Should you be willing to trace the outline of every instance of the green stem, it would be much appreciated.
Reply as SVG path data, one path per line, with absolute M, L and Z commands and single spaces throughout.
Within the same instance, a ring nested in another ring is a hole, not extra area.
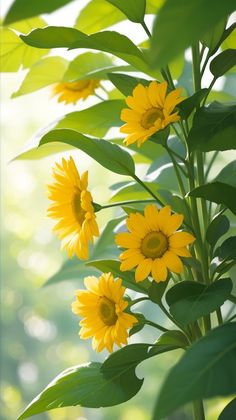
M 184 186 L 183 181 L 180 174 L 179 170 L 179 166 L 178 166 L 177 162 L 176 162 L 171 150 L 167 145 L 166 148 L 166 149 L 169 154 L 170 157 L 173 164 L 173 165 L 177 178 L 180 190 L 183 198 L 185 197 L 186 193 Z
M 104 101 L 106 100 L 99 95 L 100 94 L 94 93 L 95 96 L 99 99 L 103 101 Z
M 95 212 L 97 212 L 104 209 L 120 206 L 121 207 L 125 205 L 130 205 L 140 203 L 152 203 L 156 201 L 156 199 L 144 200 L 144 199 L 142 200 L 132 200 L 116 202 L 111 204 L 104 205 L 100 205 L 96 203 L 93 203 L 95 210 Z
M 206 102 L 208 96 L 211 91 L 213 86 L 215 83 L 217 79 L 218 78 L 214 77 L 211 82 L 208 88 L 202 104 L 202 106 L 204 106 Z
M 166 309 L 164 305 L 161 303 L 159 303 L 159 306 L 160 308 L 163 312 L 172 322 L 174 324 L 184 333 L 190 342 L 191 342 L 191 340 L 187 333 L 183 328 L 169 313 Z
M 223 320 L 220 306 L 216 311 L 217 318 L 219 326 L 220 325 L 224 324 L 223 323 Z
M 138 303 L 146 300 L 150 300 L 149 297 L 143 297 L 136 299 L 130 302 L 129 302 L 128 306 L 129 308 Z
M 163 332 L 165 332 L 169 331 L 169 330 L 165 328 L 160 325 L 149 320 L 145 320 L 145 324 L 149 325 Z
M 134 174 L 132 174 L 133 179 L 137 181 L 153 198 L 157 201 L 160 206 L 165 206 L 165 205 L 146 184 L 139 178 Z
M 219 153 L 219 151 L 215 151 L 210 161 L 209 161 L 207 169 L 205 173 L 205 180 L 207 180 L 209 174 L 213 164 L 215 161 L 215 160 Z
M 143 21 L 141 24 L 142 26 L 149 38 L 151 37 L 151 33 L 148 28 L 144 20 Z
M 193 401 L 193 408 L 194 420 L 205 420 L 204 409 L 202 400 L 195 400 L 197 401 Z

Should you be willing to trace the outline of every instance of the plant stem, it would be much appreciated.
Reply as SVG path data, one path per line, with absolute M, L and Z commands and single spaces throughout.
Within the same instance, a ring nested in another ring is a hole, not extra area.
M 143 21 L 141 24 L 142 26 L 149 38 L 151 37 L 151 33 L 148 28 L 144 20 Z
M 138 303 L 146 300 L 150 300 L 149 297 L 143 297 L 136 299 L 130 302 L 128 305 L 129 308 L 134 305 Z
M 143 181 L 134 174 L 132 174 L 133 179 L 137 181 L 153 198 L 157 201 L 159 205 L 164 206 L 166 205 L 153 193 L 153 192 Z
M 100 94 L 95 93 L 95 96 L 99 99 L 103 101 L 104 101 L 106 100 L 99 95 Z
M 173 165 L 177 178 L 180 190 L 183 198 L 185 197 L 186 193 L 184 185 L 179 171 L 179 167 L 175 159 L 171 150 L 167 145 L 166 148 L 166 149 L 169 154 L 170 157 L 173 164 Z
M 109 204 L 103 205 L 98 205 L 101 207 L 97 210 L 96 209 L 96 203 L 94 203 L 95 207 L 95 211 L 98 211 L 105 209 L 119 206 L 121 207 L 125 205 L 130 205 L 140 203 L 152 203 L 156 201 L 156 199 L 144 200 L 145 199 L 141 200 L 134 200 L 122 201 Z
M 205 420 L 204 409 L 202 400 L 195 400 L 197 401 L 193 401 L 193 406 L 194 420 Z
M 218 78 L 214 77 L 211 82 L 208 88 L 202 104 L 202 106 L 204 106 L 206 102 L 208 96 L 211 91 L 211 90 L 217 79 Z
M 217 318 L 218 322 L 219 325 L 223 324 L 223 320 L 220 306 L 216 311 Z
M 149 320 L 145 320 L 145 324 L 149 325 L 163 332 L 165 332 L 169 331 L 169 330 L 156 323 L 153 323 L 155 322 Z
M 205 179 L 206 181 L 209 174 L 213 164 L 215 160 L 219 153 L 219 151 L 215 151 L 209 163 L 208 164 L 207 170 L 206 170 L 205 175 Z

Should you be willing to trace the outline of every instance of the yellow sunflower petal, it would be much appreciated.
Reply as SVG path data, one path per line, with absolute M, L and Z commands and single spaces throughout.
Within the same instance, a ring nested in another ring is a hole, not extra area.
M 118 234 L 115 236 L 115 242 L 120 246 L 126 248 L 139 248 L 140 244 L 140 239 L 136 236 L 133 234 L 127 232 L 123 232 Z
M 182 225 L 183 221 L 184 218 L 182 214 L 174 214 L 173 216 L 172 214 L 168 220 L 168 222 L 165 227 L 162 227 L 162 231 L 167 235 L 169 236 L 170 235 L 175 231 Z
M 153 278 L 156 282 L 165 281 L 167 277 L 168 272 L 167 271 L 166 265 L 162 258 L 160 259 L 156 259 L 153 261 L 152 272 L 152 276 Z
M 149 259 L 146 258 L 140 262 L 135 272 L 135 278 L 136 282 L 139 282 L 144 280 L 147 278 L 151 271 L 152 269 L 153 261 L 150 257 Z
M 182 261 L 180 259 L 174 252 L 170 251 L 166 251 L 162 258 L 163 261 L 166 265 L 169 270 L 175 273 L 179 273 L 183 272 L 183 268 L 184 269 Z
M 171 214 L 171 210 L 170 206 L 166 206 L 161 209 L 160 210 L 156 218 L 157 223 L 160 230 L 165 229 L 165 228 L 168 224 L 170 219 Z
M 177 232 L 175 233 L 169 237 L 169 243 L 170 247 L 175 248 L 181 248 L 186 246 L 190 244 L 195 241 L 195 237 L 189 233 L 187 232 Z
M 189 251 L 186 247 L 178 248 L 171 248 L 170 246 L 169 250 L 173 252 L 179 256 L 184 257 L 192 257 L 191 253 Z

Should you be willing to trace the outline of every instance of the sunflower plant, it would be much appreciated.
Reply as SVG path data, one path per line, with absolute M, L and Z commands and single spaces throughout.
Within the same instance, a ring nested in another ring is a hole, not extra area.
M 128 0 L 91 0 L 80 12 L 73 27 L 49 26 L 39 15 L 52 12 L 70 2 L 66 0 L 54 2 L 35 2 L 14 0 L 3 22 L 2 71 L 17 71 L 22 67 L 28 70 L 14 98 L 50 85 L 51 93 L 66 104 L 75 104 L 75 111 L 68 113 L 51 127 L 43 130 L 37 144 L 16 158 L 26 159 L 58 152 L 58 144 L 63 143 L 71 153 L 70 157 L 56 157 L 48 187 L 48 216 L 56 221 L 54 230 L 69 261 L 54 275 L 54 282 L 70 279 L 68 267 L 73 263 L 73 270 L 77 269 L 75 300 L 72 304 L 73 313 L 80 318 L 79 336 L 83 340 L 91 340 L 94 351 L 112 353 L 102 361 L 71 367 L 59 374 L 28 406 L 18 419 L 23 419 L 55 408 L 78 405 L 91 408 L 108 407 L 123 403 L 137 394 L 144 383 L 136 374 L 136 367 L 145 360 L 176 349 L 182 349 L 182 355 L 168 372 L 149 416 L 156 420 L 166 418 L 185 404 L 192 403 L 194 420 L 205 419 L 204 400 L 217 396 L 228 397 L 230 402 L 219 415 L 219 419 L 231 419 L 235 411 L 236 373 L 235 275 L 236 249 L 235 223 L 236 205 L 236 160 L 232 160 L 236 149 L 236 107 L 231 87 L 236 65 L 236 53 L 234 49 L 235 26 L 232 17 L 235 5 L 233 0 L 215 1 Z M 109 171 L 118 175 L 117 184 L 111 187 L 115 192 L 108 203 L 96 202 L 89 190 L 88 171 L 81 175 L 74 159 L 76 149 L 84 152 L 100 164 L 109 178 Z M 135 27 L 135 34 L 143 34 L 143 42 L 137 46 L 128 36 L 106 28 L 127 19 L 127 35 L 131 21 Z M 104 226 L 99 226 L 96 214 L 112 206 L 115 217 Z M 153 318 L 149 319 L 135 308 L 141 302 L 152 306 Z M 151 327 L 155 331 L 156 339 L 148 343 L 142 341 L 142 329 Z M 74 50 L 74 58 L 69 60 L 55 53 L 56 48 Z M 80 109 L 80 102 L 92 97 L 96 99 L 97 104 Z M 220 162 L 228 149 L 233 155 L 224 167 Z M 157 319 L 160 311 L 165 315 L 167 324 Z M 81 268 L 89 275 L 81 279 Z

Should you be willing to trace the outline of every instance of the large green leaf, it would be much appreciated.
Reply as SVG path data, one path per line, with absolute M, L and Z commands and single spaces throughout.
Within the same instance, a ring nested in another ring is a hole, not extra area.
M 234 187 L 225 183 L 219 182 L 213 182 L 198 187 L 193 190 L 189 193 L 190 196 L 203 198 L 209 201 L 215 202 L 215 203 L 224 205 L 228 208 L 236 215 L 236 187 Z
M 228 298 L 232 290 L 232 281 L 228 278 L 224 278 L 208 286 L 195 282 L 185 281 L 177 284 L 166 292 L 166 300 L 170 308 L 170 312 L 175 319 L 184 326 L 214 311 L 224 303 Z
M 146 200 L 150 199 L 150 193 L 144 189 L 141 185 L 135 182 L 128 182 L 130 183 L 126 183 L 119 188 L 114 194 L 109 201 L 113 203 L 121 201 L 134 200 Z M 160 194 L 158 194 L 158 185 L 155 183 L 147 182 L 143 183 L 158 197 L 161 198 Z
M 145 11 L 146 7 L 146 0 L 131 0 L 127 1 L 121 0 L 106 0 L 110 3 L 115 6 L 125 14 L 129 20 L 130 20 L 137 23 L 142 23 L 144 20 Z
M 116 260 L 97 260 L 95 261 L 91 261 L 85 264 L 88 266 L 96 267 L 98 269 L 102 272 L 111 272 L 114 276 L 122 278 L 122 282 L 124 286 L 139 293 L 148 294 L 147 290 L 150 286 L 150 282 L 147 280 L 141 283 L 136 283 L 134 273 L 130 271 L 122 272 L 120 269 L 120 262 Z
M 138 364 L 147 359 L 156 355 L 178 348 L 178 345 L 164 344 L 155 344 L 150 352 L 150 344 L 142 343 L 144 344 L 133 344 L 125 347 L 113 353 L 107 358 L 103 364 L 94 362 L 83 365 L 70 368 L 64 371 L 53 380 L 27 407 L 18 420 L 21 420 L 54 408 L 79 405 L 92 408 L 107 407 L 116 405 L 126 401 L 133 397 L 141 388 L 143 381 L 136 376 L 135 370 Z
M 120 119 L 120 114 L 122 109 L 125 105 L 123 100 L 108 100 L 107 101 L 101 102 L 93 106 L 83 110 L 79 111 L 75 111 L 65 115 L 56 125 L 54 128 L 59 129 L 63 128 L 75 130 L 79 132 L 99 137 L 103 137 L 111 127 L 118 127 L 123 123 Z
M 176 409 L 182 405 L 191 401 L 206 398 L 230 395 L 236 392 L 236 323 L 228 323 L 213 330 L 207 335 L 191 346 L 182 357 L 180 361 L 171 369 L 162 387 L 153 415 L 153 419 L 157 420 L 162 419 L 170 414 Z
M 51 56 L 53 57 L 47 57 L 43 59 L 31 67 L 25 77 L 20 87 L 17 92 L 13 93 L 12 98 L 22 95 L 33 92 L 44 87 L 60 81 L 61 81 L 66 70 L 68 65 L 68 61 L 61 57 Z
M 107 55 L 103 53 L 95 53 L 87 52 L 80 55 L 71 61 L 66 72 L 63 77 L 64 81 L 71 82 L 82 79 L 107 79 L 107 73 L 114 71 L 124 70 L 125 71 L 135 71 L 131 66 L 118 66 L 114 65 L 113 60 Z
M 236 411 L 236 398 L 234 398 L 230 403 L 226 405 L 226 406 L 221 413 L 218 419 L 219 420 L 232 420 L 234 418 Z
M 20 20 L 24 19 L 41 14 L 50 13 L 72 1 L 73 0 L 49 0 L 51 1 L 45 0 L 36 1 L 28 0 L 15 0 L 8 11 L 6 16 L 4 20 L 4 24 L 7 25 Z
M 210 53 L 212 54 L 217 49 L 225 29 L 226 23 L 226 19 L 224 19 L 218 23 L 215 27 L 208 32 L 204 34 L 204 35 L 201 39 L 201 43 L 206 47 L 208 48 Z
M 1 47 L 0 52 L 1 68 L 1 72 L 17 72 L 21 65 L 24 68 L 28 68 L 48 53 L 48 49 L 39 50 L 35 48 L 30 47 L 25 44 L 15 32 L 14 30 L 21 33 L 26 33 L 36 27 L 42 27 L 46 25 L 45 21 L 39 17 L 31 19 L 25 20 L 13 25 L 9 28 L 2 27 L 0 30 Z
M 213 247 L 214 247 L 217 242 L 220 238 L 222 236 L 228 231 L 230 227 L 230 223 L 228 218 L 224 215 L 220 214 L 213 218 L 213 219 L 209 225 L 206 232 L 206 239 L 209 244 Z
M 235 187 L 236 187 L 236 160 L 235 160 L 231 162 L 222 169 L 215 179 L 215 181 L 223 182 L 231 185 Z
M 88 3 L 82 10 L 79 15 L 76 21 L 75 27 L 80 30 L 88 34 L 94 33 L 111 26 L 125 19 L 125 15 L 117 8 L 112 5 L 105 0 L 93 0 Z M 163 3 L 164 0 L 147 0 L 147 4 L 146 13 L 156 13 Z
M 197 106 L 198 106 L 205 96 L 207 91 L 206 87 L 205 89 L 202 89 L 196 92 L 191 96 L 186 99 L 178 105 L 178 107 L 180 110 L 180 114 L 183 118 L 187 119 L 191 114 Z
M 106 31 L 90 35 L 90 36 L 74 28 L 62 27 L 56 27 L 53 26 L 42 29 L 36 29 L 26 36 L 22 36 L 23 41 L 29 45 L 40 48 L 55 48 L 66 47 L 70 49 L 83 48 L 102 51 L 110 53 L 122 59 L 141 71 L 152 73 L 147 64 L 143 53 L 129 38 L 115 31 Z
M 118 73 L 112 73 L 107 75 L 116 88 L 120 90 L 125 96 L 132 95 L 133 89 L 140 83 L 145 86 L 148 86 L 152 80 L 148 80 L 127 75 Z
M 236 105 L 224 105 L 214 101 L 210 106 L 206 108 L 204 107 L 199 109 L 196 113 L 193 120 L 193 125 L 189 133 L 188 142 L 191 150 L 200 150 L 205 152 L 209 151 L 218 150 L 222 151 L 232 149 L 236 149 Z
M 210 70 L 216 79 L 217 78 L 224 75 L 227 72 L 233 67 L 236 65 L 236 49 L 228 49 L 224 51 L 223 51 L 212 60 L 210 64 Z
M 69 129 L 58 129 L 51 131 L 42 137 L 39 145 L 46 144 L 52 142 L 57 141 L 71 145 L 81 150 L 86 153 L 104 167 L 114 172 L 119 174 L 133 176 L 135 169 L 133 160 L 129 153 L 124 150 L 118 146 L 107 141 L 87 137 L 80 133 L 76 131 Z
M 182 51 L 199 40 L 209 29 L 209 27 L 213 27 L 235 9 L 235 0 L 220 1 L 210 0 L 193 0 L 186 2 L 186 0 L 181 0 L 175 1 L 171 0 L 167 0 L 161 9 L 154 24 L 150 58 L 155 66 L 161 67 L 169 62 Z

